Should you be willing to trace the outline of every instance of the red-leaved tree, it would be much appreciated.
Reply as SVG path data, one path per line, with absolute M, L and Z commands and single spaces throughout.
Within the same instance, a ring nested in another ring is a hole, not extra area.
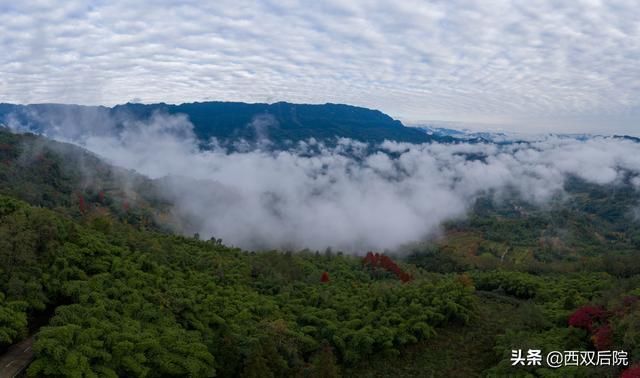
M 83 196 L 81 196 L 83 195 L 79 193 L 77 194 L 79 210 L 82 214 L 85 214 L 87 211 L 87 206 Z
M 608 315 L 607 311 L 603 308 L 599 306 L 583 306 L 576 310 L 569 318 L 568 322 L 570 326 L 584 329 L 590 332 L 594 331 L 594 326 L 607 319 Z
M 607 350 L 611 349 L 613 342 L 613 332 L 611 326 L 608 324 L 596 328 L 591 339 L 593 344 L 597 350 Z
M 363 259 L 363 264 L 370 267 L 375 268 L 381 268 L 396 275 L 402 282 L 407 282 L 413 280 L 412 276 L 401 269 L 392 259 L 387 256 L 378 253 L 368 252 Z
M 620 378 L 640 378 L 640 364 L 636 364 L 625 370 L 624 370 L 620 376 Z

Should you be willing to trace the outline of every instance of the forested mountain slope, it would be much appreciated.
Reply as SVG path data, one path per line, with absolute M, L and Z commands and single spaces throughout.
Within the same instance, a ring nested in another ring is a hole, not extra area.
M 119 170 L 81 149 L 27 134 L 12 134 L 0 131 L 0 349 L 35 333 L 35 359 L 27 371 L 30 376 L 229 376 L 370 376 L 374 375 L 437 376 L 617 376 L 625 367 L 570 367 L 555 371 L 541 366 L 512 367 L 509 358 L 512 349 L 573 350 L 626 350 L 632 363 L 640 361 L 640 277 L 637 270 L 637 231 L 627 210 L 637 197 L 623 187 L 613 188 L 570 181 L 565 189 L 573 196 L 551 211 L 519 202 L 479 200 L 468 219 L 449 223 L 442 239 L 407 246 L 404 255 L 391 255 L 391 259 L 375 257 L 402 274 L 396 275 L 364 258 L 331 251 L 276 251 L 255 253 L 225 246 L 221 240 L 203 240 L 171 234 L 163 222 L 171 207 L 154 188 L 154 182 L 132 172 Z M 599 314 L 593 322 L 583 322 L 584 314 Z
M 473 306 L 472 290 L 454 277 L 419 275 L 408 285 L 390 276 L 373 274 L 354 257 L 302 253 L 294 254 L 270 253 L 254 254 L 228 248 L 213 241 L 203 241 L 139 231 L 108 217 L 76 222 L 45 209 L 35 208 L 4 196 L 0 200 L 2 244 L 0 259 L 3 321 L 0 328 L 5 346 L 25 335 L 28 316 L 49 307 L 58 305 L 50 324 L 39 331 L 36 338 L 36 359 L 28 372 L 37 375 L 66 375 L 95 373 L 108 376 L 210 376 L 215 372 L 221 376 L 262 374 L 266 370 L 278 375 L 291 375 L 336 368 L 325 363 L 332 360 L 351 365 L 377 351 L 397 352 L 398 348 L 431 336 L 436 328 L 451 322 L 469 320 Z M 324 270 L 329 274 L 329 282 L 320 282 Z
M 153 181 L 132 171 L 115 167 L 103 161 L 95 155 L 74 145 L 54 141 L 32 134 L 15 134 L 4 128 L 0 128 L 0 193 L 21 199 L 33 205 L 54 209 L 62 213 L 76 217 L 84 215 L 107 213 L 119 219 L 136 225 L 158 229 L 168 229 L 168 222 L 162 226 L 159 221 L 170 211 L 171 205 L 165 200 Z
M 509 199 L 497 201 L 487 197 L 477 200 L 468 218 L 445 224 L 445 236 L 435 242 L 410 244 L 403 249 L 410 254 L 409 260 L 431 270 L 448 271 L 464 271 L 470 269 L 491 269 L 503 267 L 536 273 L 553 272 L 605 271 L 616 276 L 628 277 L 640 274 L 640 259 L 637 254 L 640 249 L 640 232 L 637 210 L 640 194 L 628 181 L 614 185 L 603 185 L 591 184 L 574 177 L 569 179 L 565 185 L 566 196 L 554 200 L 546 206 L 536 206 L 521 200 L 515 196 Z

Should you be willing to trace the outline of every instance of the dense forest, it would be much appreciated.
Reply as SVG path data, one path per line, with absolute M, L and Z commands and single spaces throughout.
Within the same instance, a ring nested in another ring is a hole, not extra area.
M 637 258 L 640 234 L 628 210 L 639 196 L 625 184 L 614 187 L 590 185 L 577 179 L 568 180 L 565 190 L 571 195 L 545 210 L 514 200 L 493 201 L 490 196 L 479 199 L 468 218 L 446 224 L 444 234 L 437 240 L 411 244 L 384 254 L 349 255 L 338 251 L 245 251 L 225 245 L 222 239 L 174 235 L 167 216 L 170 206 L 148 178 L 112 167 L 85 151 L 32 135 L 18 135 L 0 130 L 0 351 L 34 332 L 36 357 L 26 372 L 30 376 L 116 377 L 217 376 L 279 377 L 392 376 L 457 376 L 602 377 L 633 376 L 634 366 L 571 367 L 511 366 L 510 356 L 513 349 L 572 350 L 627 350 L 632 365 L 640 362 L 640 262 Z M 100 172 L 89 181 L 86 172 Z

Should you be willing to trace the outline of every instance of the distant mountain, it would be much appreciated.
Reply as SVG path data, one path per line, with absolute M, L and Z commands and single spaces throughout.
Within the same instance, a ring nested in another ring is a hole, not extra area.
M 411 125 L 421 131 L 434 138 L 450 138 L 456 141 L 473 143 L 484 142 L 489 143 L 504 144 L 524 142 L 533 142 L 547 139 L 548 138 L 571 139 L 585 141 L 595 137 L 608 137 L 640 143 L 640 138 L 626 135 L 610 135 L 579 133 L 546 133 L 542 134 L 510 132 L 488 131 L 474 131 L 462 127 L 458 128 L 445 127 L 437 123 Z
M 428 135 L 437 138 L 451 138 L 455 140 L 470 142 L 502 142 L 522 139 L 521 138 L 512 136 L 501 132 L 478 132 L 465 129 L 456 129 L 448 127 L 441 127 L 437 125 L 427 124 L 429 125 L 414 125 L 415 128 L 422 131 Z
M 434 140 L 443 141 L 451 141 L 449 137 L 431 136 L 413 127 L 406 127 L 400 122 L 377 110 L 341 104 L 331 104 L 315 105 L 280 102 L 272 104 L 229 102 L 197 102 L 177 105 L 163 104 L 137 104 L 129 103 L 113 107 L 52 104 L 18 105 L 10 104 L 0 104 L 0 122 L 9 126 L 16 125 L 33 132 L 42 133 L 62 127 L 68 128 L 74 136 L 82 135 L 89 130 L 93 133 L 120 126 L 127 120 L 138 119 L 147 119 L 156 112 L 163 112 L 169 114 L 186 114 L 194 126 L 194 132 L 201 141 L 206 142 L 214 137 L 222 141 L 239 140 L 260 140 L 267 139 L 276 144 L 285 144 L 289 141 L 294 142 L 311 138 L 326 140 L 341 137 L 354 139 L 367 142 L 379 142 L 386 140 L 416 143 L 422 143 Z
M 464 131 L 449 128 L 432 126 L 428 125 L 420 125 L 414 127 L 423 131 L 429 135 L 444 136 L 451 136 L 453 137 L 464 136 L 468 134 Z

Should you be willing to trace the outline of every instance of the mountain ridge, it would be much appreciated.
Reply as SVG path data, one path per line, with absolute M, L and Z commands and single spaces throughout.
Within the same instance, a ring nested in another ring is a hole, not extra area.
M 321 140 L 328 140 L 342 137 L 367 142 L 380 142 L 387 140 L 415 143 L 422 143 L 434 141 L 452 142 L 452 138 L 445 136 L 431 136 L 415 128 L 405 126 L 401 121 L 395 119 L 379 110 L 343 104 L 328 103 L 322 104 L 296 104 L 287 102 L 265 103 L 253 103 L 212 101 L 175 104 L 158 103 L 154 104 L 128 103 L 111 107 L 101 106 L 66 104 L 0 104 L 0 122 L 12 127 L 42 134 L 45 130 L 69 124 L 79 134 L 84 133 L 89 126 L 94 133 L 106 124 L 110 127 L 117 127 L 127 121 L 149 119 L 155 112 L 163 112 L 172 115 L 185 114 L 194 127 L 194 132 L 200 141 L 205 143 L 214 138 L 223 141 L 243 139 L 253 141 L 268 139 L 277 146 L 313 138 Z

